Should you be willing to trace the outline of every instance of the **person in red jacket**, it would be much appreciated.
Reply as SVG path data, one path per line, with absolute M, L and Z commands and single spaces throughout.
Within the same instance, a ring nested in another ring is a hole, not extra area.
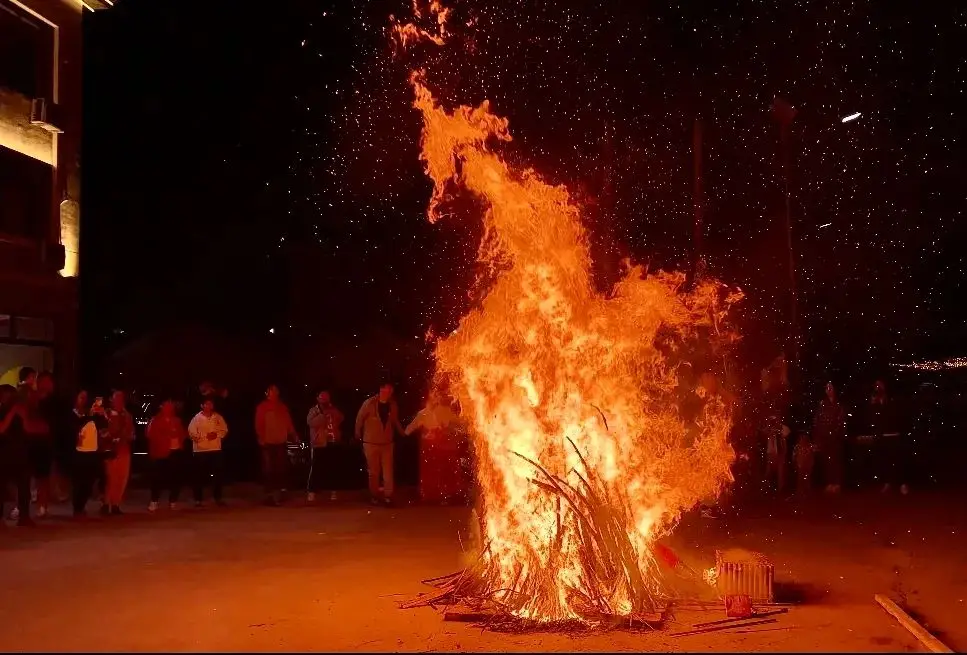
M 287 445 L 291 442 L 299 443 L 299 436 L 295 429 L 288 407 L 281 401 L 279 388 L 273 384 L 266 389 L 266 398 L 257 406 L 255 420 L 256 432 L 262 455 L 262 468 L 266 505 L 279 505 L 281 492 L 286 486 L 287 458 Z
M 146 432 L 150 467 L 151 495 L 148 509 L 151 513 L 157 511 L 162 489 L 167 488 L 170 509 L 176 509 L 180 492 L 185 480 L 188 460 L 184 444 L 187 436 L 187 432 L 181 419 L 178 415 L 173 400 L 169 398 L 163 401 L 157 413 L 149 422 Z

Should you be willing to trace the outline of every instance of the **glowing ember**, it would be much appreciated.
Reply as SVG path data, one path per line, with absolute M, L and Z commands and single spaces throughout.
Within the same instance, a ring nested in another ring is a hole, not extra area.
M 481 304 L 463 318 L 457 331 L 436 343 L 437 373 L 448 382 L 474 432 L 484 548 L 477 567 L 447 582 L 455 597 L 487 599 L 508 615 L 544 622 L 654 613 L 665 594 L 652 548 L 656 539 L 668 533 L 683 511 L 716 494 L 729 480 L 734 454 L 726 439 L 730 424 L 729 411 L 717 394 L 711 363 L 734 337 L 722 326 L 727 308 L 740 294 L 725 295 L 723 285 L 706 279 L 685 293 L 683 273 L 649 273 L 629 264 L 622 279 L 608 296 L 597 293 L 592 284 L 587 236 L 565 187 L 547 185 L 533 170 L 514 170 L 490 146 L 510 139 L 507 120 L 491 113 L 488 103 L 448 111 L 437 103 L 419 71 L 411 75 L 416 107 L 423 115 L 422 158 L 434 186 L 428 217 L 436 222 L 442 205 L 454 194 L 472 194 L 486 206 L 479 258 L 490 274 L 489 288 Z M 425 31 L 409 24 L 394 29 L 401 42 Z M 434 2 L 429 13 L 437 19 L 442 42 L 444 10 Z M 705 360 L 702 369 L 687 363 L 700 349 Z M 688 382 L 679 380 L 679 370 L 689 370 Z

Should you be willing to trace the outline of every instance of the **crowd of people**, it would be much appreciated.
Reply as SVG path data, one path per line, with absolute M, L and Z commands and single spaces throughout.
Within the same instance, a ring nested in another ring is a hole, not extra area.
M 121 515 L 130 476 L 136 421 L 127 406 L 128 399 L 122 390 L 92 400 L 86 390 L 78 391 L 69 410 L 57 405 L 52 375 L 23 367 L 18 387 L 0 386 L 0 443 L 2 447 L 2 479 L 0 485 L 3 501 L 16 500 L 9 517 L 21 525 L 34 525 L 30 507 L 35 500 L 38 519 L 47 516 L 54 486 L 63 497 L 69 485 L 74 517 L 85 519 L 90 503 L 100 501 L 100 513 L 105 516 Z M 145 427 L 150 493 L 149 512 L 158 512 L 164 495 L 169 508 L 177 509 L 183 489 L 190 488 L 195 506 L 203 507 L 206 491 L 216 505 L 224 505 L 223 488 L 225 477 L 223 443 L 233 430 L 217 407 L 220 395 L 211 384 L 202 383 L 196 411 L 186 423 L 174 397 L 163 398 Z M 332 446 L 340 441 L 345 417 L 325 390 L 319 392 L 305 419 L 304 441 L 277 386 L 269 385 L 254 412 L 254 430 L 257 437 L 266 505 L 277 506 L 283 502 L 291 482 L 289 450 L 291 444 L 306 448 L 310 454 L 305 490 L 307 502 L 315 502 L 320 492 L 333 488 L 330 484 L 336 465 Z M 381 384 L 377 393 L 365 400 L 357 413 L 353 433 L 365 456 L 370 503 L 391 506 L 394 501 L 394 439 L 398 435 L 424 431 L 427 444 L 438 444 L 454 434 L 450 428 L 458 419 L 453 411 L 441 422 L 442 409 L 433 405 L 419 413 L 405 430 L 401 423 L 392 383 Z M 430 487 L 444 487 L 444 496 L 458 496 L 467 486 L 455 482 L 454 465 L 432 466 L 433 457 L 427 455 L 428 471 L 436 469 L 445 484 L 426 484 L 425 495 L 438 496 Z M 457 451 L 437 448 L 437 457 Z
M 74 517 L 85 518 L 90 501 L 99 501 L 102 516 L 121 515 L 129 480 L 136 425 L 123 390 L 91 399 L 87 391 L 79 390 L 69 408 L 59 406 L 51 373 L 22 368 L 18 387 L 0 386 L 0 493 L 5 504 L 17 500 L 8 517 L 23 525 L 32 525 L 31 506 L 35 501 L 37 518 L 47 516 L 52 497 L 71 498 Z M 761 404 L 748 414 L 753 447 L 739 447 L 739 469 L 745 464 L 747 478 L 776 492 L 805 494 L 817 486 L 838 494 L 855 456 L 856 439 L 847 438 L 848 413 L 833 383 L 826 384 L 824 396 L 806 418 L 791 415 L 786 379 L 781 369 L 774 379 L 764 370 Z M 420 493 L 424 500 L 441 501 L 467 497 L 471 483 L 468 467 L 458 464 L 470 460 L 466 434 L 455 402 L 435 395 L 404 429 L 392 384 L 384 383 L 358 409 L 352 433 L 365 458 L 370 502 L 392 506 L 395 492 L 394 446 L 397 435 L 420 433 Z M 237 430 L 217 409 L 224 394 L 205 382 L 186 416 L 174 397 L 161 398 L 145 428 L 150 492 L 149 512 L 157 512 L 164 494 L 171 509 L 177 507 L 184 489 L 189 489 L 195 506 L 204 505 L 206 491 L 214 503 L 222 506 L 225 469 L 223 442 Z M 292 484 L 289 448 L 295 444 L 309 453 L 305 486 L 306 500 L 315 502 L 319 493 L 333 490 L 332 479 L 345 464 L 337 458 L 345 417 L 325 389 L 319 392 L 299 430 L 276 385 L 269 385 L 254 412 L 254 431 L 258 445 L 265 504 L 279 506 Z M 877 381 L 863 408 L 853 408 L 862 415 L 865 428 L 859 438 L 873 445 L 875 476 L 885 492 L 895 488 L 908 494 L 911 453 L 883 381 Z
M 876 381 L 870 394 L 861 405 L 848 410 L 833 382 L 826 382 L 821 400 L 812 408 L 802 408 L 798 413 L 788 400 L 788 387 L 782 383 L 774 384 L 764 378 L 762 400 L 757 417 L 755 447 L 763 466 L 758 478 L 775 493 L 794 493 L 803 495 L 818 487 L 832 494 L 841 492 L 847 478 L 859 472 L 848 470 L 851 465 L 864 466 L 883 491 L 897 490 L 904 495 L 908 493 L 911 474 L 910 459 L 912 455 L 909 431 L 901 428 L 900 419 L 883 380 Z M 869 453 L 868 461 L 862 461 L 861 452 Z M 853 425 L 852 436 L 848 430 L 848 425 Z

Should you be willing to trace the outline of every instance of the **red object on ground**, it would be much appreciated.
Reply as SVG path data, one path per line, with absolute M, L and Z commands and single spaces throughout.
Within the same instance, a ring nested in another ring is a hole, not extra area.
M 746 595 L 725 595 L 726 616 L 730 618 L 750 618 L 753 614 L 753 610 L 750 596 Z
M 426 431 L 420 440 L 420 497 L 423 502 L 442 502 L 450 500 L 462 500 L 467 491 L 468 486 L 460 462 L 461 451 L 458 444 L 446 430 L 440 429 Z

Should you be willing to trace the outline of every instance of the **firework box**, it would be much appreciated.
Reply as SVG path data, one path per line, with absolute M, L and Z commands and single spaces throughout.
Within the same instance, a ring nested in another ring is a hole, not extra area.
M 752 600 L 750 596 L 742 594 L 729 594 L 725 596 L 725 602 L 726 616 L 730 618 L 750 618 L 753 614 Z

